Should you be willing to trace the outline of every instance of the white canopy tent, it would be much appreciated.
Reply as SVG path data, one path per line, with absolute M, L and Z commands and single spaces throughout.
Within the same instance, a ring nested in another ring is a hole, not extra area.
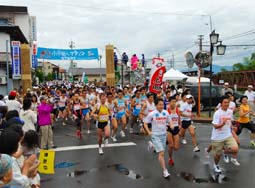
M 172 81 L 181 81 L 188 78 L 189 77 L 178 70 L 172 68 L 166 72 L 163 76 L 163 81 L 169 81 L 167 80 Z
M 186 83 L 198 83 L 198 77 L 188 77 L 188 80 L 187 78 Z M 205 77 L 200 77 L 200 82 L 203 83 L 210 83 L 210 79 Z

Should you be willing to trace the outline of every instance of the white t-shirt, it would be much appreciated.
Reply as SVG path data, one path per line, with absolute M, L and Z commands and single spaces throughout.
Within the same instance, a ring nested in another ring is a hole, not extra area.
M 244 94 L 244 95 L 248 97 L 248 101 L 254 101 L 255 97 L 255 92 L 254 91 L 250 91 L 246 90 Z
M 17 110 L 19 113 L 20 111 L 20 110 L 22 107 L 21 103 L 16 100 L 7 100 L 6 103 L 7 108 L 8 106 L 8 111 Z
M 223 122 L 223 118 L 227 118 L 228 119 L 224 126 L 218 129 L 216 129 L 213 127 L 211 138 L 211 140 L 216 141 L 222 141 L 232 136 L 231 129 L 232 122 L 231 122 L 233 119 L 233 112 L 230 110 L 225 111 L 220 108 L 220 109 L 216 111 L 213 117 L 213 119 L 212 124 L 216 125 L 224 123 Z
M 145 123 L 151 123 L 152 125 L 152 133 L 155 135 L 159 135 L 166 134 L 167 132 L 167 127 L 170 121 L 171 121 L 170 118 L 169 114 L 166 110 L 162 110 L 160 113 L 158 110 L 155 110 L 148 114 L 148 115 L 145 120 Z
M 192 113 L 192 104 L 188 104 L 186 101 L 184 104 L 183 102 L 180 106 L 180 110 L 183 114 L 188 115 L 190 116 Z M 192 118 L 188 117 L 181 116 L 181 121 L 191 121 L 191 119 Z

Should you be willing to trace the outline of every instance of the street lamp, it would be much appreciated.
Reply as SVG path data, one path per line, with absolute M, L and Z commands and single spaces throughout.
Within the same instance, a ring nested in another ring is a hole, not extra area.
M 209 117 L 211 117 L 212 98 L 212 69 L 213 57 L 214 45 L 215 45 L 219 42 L 220 44 L 216 46 L 217 51 L 217 55 L 223 55 L 225 54 L 226 46 L 227 45 L 222 45 L 222 41 L 219 41 L 219 34 L 215 33 L 215 30 L 213 30 L 210 35 L 210 53 L 211 57 L 210 70 L 210 79 L 209 96 Z

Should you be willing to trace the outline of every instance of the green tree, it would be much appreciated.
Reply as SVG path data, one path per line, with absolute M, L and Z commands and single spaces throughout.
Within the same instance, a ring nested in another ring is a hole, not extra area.
M 48 73 L 47 77 L 46 75 L 46 80 L 49 81 L 54 80 L 54 74 L 52 73 Z
M 221 72 L 226 72 L 228 70 L 225 68 L 221 68 Z
M 251 70 L 255 70 L 255 53 L 252 53 L 250 59 L 249 57 L 245 57 L 243 60 L 243 63 L 237 63 L 233 65 L 233 70 L 236 71 Z
M 43 82 L 43 72 L 40 70 L 36 70 L 35 74 L 37 75 L 35 76 L 39 78 L 39 83 Z

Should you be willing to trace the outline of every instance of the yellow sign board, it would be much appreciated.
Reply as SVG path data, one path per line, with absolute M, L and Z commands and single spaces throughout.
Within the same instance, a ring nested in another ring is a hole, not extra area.
M 40 154 L 39 159 L 40 163 L 39 168 L 39 172 L 43 174 L 53 174 L 55 173 L 54 170 L 55 151 L 51 150 L 40 150 Z

